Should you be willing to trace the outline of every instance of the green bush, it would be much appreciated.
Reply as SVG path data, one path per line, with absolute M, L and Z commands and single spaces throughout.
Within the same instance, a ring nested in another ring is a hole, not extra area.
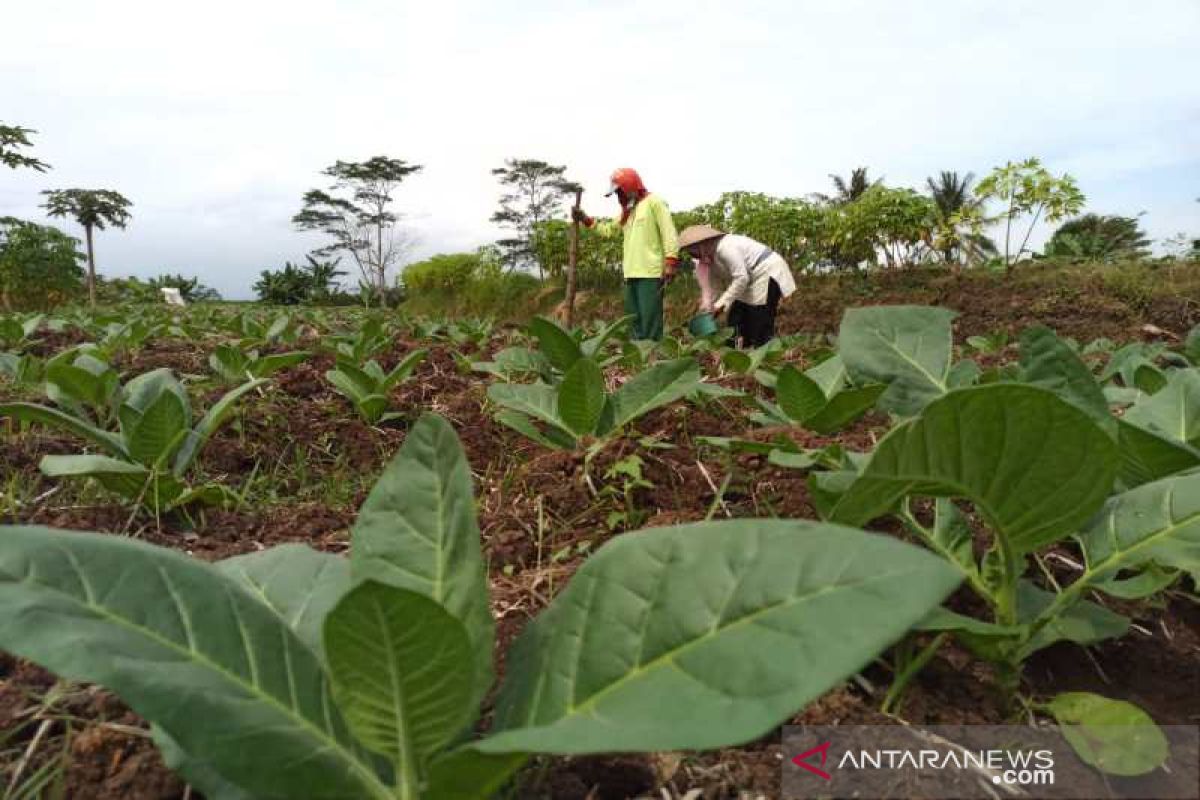
M 54 227 L 40 225 L 4 216 L 0 221 L 0 306 L 5 310 L 44 310 L 69 301 L 82 289 L 84 272 L 81 263 L 83 256 L 77 250 L 78 241 Z
M 473 253 L 456 253 L 435 255 L 424 261 L 413 263 L 405 268 L 402 275 L 402 281 L 406 290 L 412 294 L 428 293 L 434 291 L 454 291 L 477 279 L 486 268 L 483 256 L 478 252 Z

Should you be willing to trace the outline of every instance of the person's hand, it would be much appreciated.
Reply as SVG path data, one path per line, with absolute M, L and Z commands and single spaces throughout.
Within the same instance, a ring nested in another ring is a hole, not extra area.
M 580 207 L 573 207 L 571 211 L 571 216 L 573 221 L 581 223 L 586 227 L 591 227 L 594 223 L 594 219 L 586 214 Z
M 712 314 L 714 310 L 713 304 L 709 302 L 700 301 L 698 305 L 698 313 L 705 313 Z
M 663 276 L 664 282 L 668 282 L 677 274 L 679 263 L 679 259 L 676 257 L 666 257 L 664 260 Z
M 726 311 L 726 306 L 722 302 L 718 301 L 719 302 L 714 303 L 711 309 L 711 313 L 715 316 L 719 316 Z

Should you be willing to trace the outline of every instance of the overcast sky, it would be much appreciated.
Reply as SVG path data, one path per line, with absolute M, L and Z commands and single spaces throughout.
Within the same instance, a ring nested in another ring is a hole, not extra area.
M 1039 155 L 1053 171 L 1073 173 L 1097 213 L 1138 214 L 1154 238 L 1200 227 L 1200 0 L 921 0 L 779 0 L 775 2 L 427 2 L 150 2 L 5 2 L 0 14 L 0 121 L 37 129 L 35 154 L 55 167 L 50 173 L 0 171 L 0 213 L 38 219 L 43 188 L 114 188 L 134 201 L 132 224 L 97 238 L 99 269 L 106 275 L 193 273 L 231 298 L 247 298 L 259 270 L 298 260 L 320 240 L 289 225 L 305 190 L 321 184 L 320 170 L 334 162 L 384 154 L 426 166 L 399 191 L 398 200 L 419 240 L 414 256 L 473 248 L 498 236 L 488 221 L 499 192 L 489 171 L 509 156 L 563 163 L 586 188 L 584 206 L 593 213 L 612 213 L 602 194 L 612 168 L 630 164 L 677 210 L 737 188 L 793 196 L 827 189 L 827 174 L 865 165 L 892 185 L 918 185 L 942 168 L 984 173 L 1007 160 Z

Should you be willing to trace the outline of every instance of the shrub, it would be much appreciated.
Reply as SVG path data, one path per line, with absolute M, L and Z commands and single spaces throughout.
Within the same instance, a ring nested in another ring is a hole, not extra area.
M 28 309 L 43 310 L 59 305 L 70 300 L 82 289 L 84 272 L 81 263 L 84 256 L 76 250 L 78 241 L 55 228 L 6 217 L 0 219 L 0 304 L 6 310 Z

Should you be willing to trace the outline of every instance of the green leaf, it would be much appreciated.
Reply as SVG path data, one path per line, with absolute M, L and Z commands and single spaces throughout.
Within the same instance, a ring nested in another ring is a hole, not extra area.
M 826 397 L 817 383 L 788 363 L 777 372 L 775 390 L 778 405 L 791 420 L 802 423 L 819 412 L 826 405 Z
M 1089 368 L 1080 358 L 1076 352 L 1047 327 L 1035 326 L 1023 332 L 1020 339 L 1022 378 L 1024 382 L 1053 392 L 1086 413 L 1110 435 L 1116 437 L 1116 419 L 1110 414 L 1107 400 Z
M 556 388 L 542 383 L 520 384 L 494 383 L 488 387 L 488 396 L 491 401 L 505 408 L 516 411 L 553 426 L 566 429 L 566 425 L 558 415 L 558 393 Z
M 1080 580 L 1105 582 L 1114 579 L 1120 570 L 1134 569 L 1153 564 L 1189 572 L 1200 570 L 1200 473 L 1166 478 L 1140 486 L 1112 497 L 1090 525 L 1078 535 L 1088 569 Z
M 184 780 L 193 788 L 203 793 L 205 800 L 255 800 L 254 796 L 240 787 L 228 781 L 210 764 L 189 754 L 168 734 L 159 725 L 151 725 L 151 738 L 158 748 L 166 766 Z
M 1177 442 L 1195 445 L 1200 443 L 1200 369 L 1185 369 L 1172 372 L 1166 386 L 1156 393 L 1145 397 L 1131 407 L 1122 418 L 1128 423 L 1156 433 Z
M 181 403 L 177 395 L 168 391 L 163 391 L 141 411 L 131 428 L 123 428 L 123 435 L 132 458 L 149 467 L 163 463 L 175 449 L 179 447 L 190 430 L 190 409 Z
M 578 445 L 575 437 L 563 429 L 548 425 L 547 431 L 540 430 L 528 416 L 519 412 L 510 410 L 503 410 L 495 414 L 496 421 L 512 429 L 533 441 L 549 449 L 573 449 Z
M 293 351 L 284 353 L 266 355 L 257 360 L 253 366 L 253 375 L 258 378 L 265 378 L 281 370 L 300 364 L 308 358 L 310 353 L 306 351 Z
M 225 559 L 214 564 L 218 571 L 235 581 L 274 612 L 316 655 L 324 657 L 321 633 L 325 617 L 350 587 L 350 563 L 348 559 L 335 555 L 316 551 L 303 544 L 283 544 L 261 551 Z
M 431 763 L 425 795 L 426 800 L 476 800 L 493 797 L 529 757 L 524 753 L 507 753 L 495 755 L 482 753 L 465 746 L 436 759 Z
M 845 366 L 840 356 L 834 354 L 817 365 L 806 370 L 804 374 L 817 383 L 825 397 L 831 397 L 846 384 L 847 375 Z
M 227 382 L 236 382 L 241 380 L 245 377 L 249 358 L 239 349 L 229 345 L 218 345 L 209 357 L 209 365 L 217 375 Z
M 148 506 L 154 507 L 155 496 L 161 501 L 168 502 L 176 497 L 180 490 L 179 484 L 168 475 L 160 475 L 156 492 L 146 486 L 152 473 L 144 466 L 101 455 L 49 455 L 43 457 L 39 464 L 40 471 L 47 476 L 56 478 L 71 477 L 89 477 L 95 479 L 108 489 L 130 499 L 136 499 L 145 492 Z
M 828 434 L 837 431 L 874 407 L 888 387 L 879 384 L 850 389 L 837 392 L 820 411 L 804 421 L 804 427 L 817 433 Z
M 575 435 L 589 435 L 595 432 L 606 402 L 604 377 L 598 365 L 591 358 L 581 357 L 566 373 L 558 388 L 557 405 L 557 415 Z
M 419 364 L 425 360 L 429 351 L 425 349 L 418 349 L 410 353 L 401 361 L 387 375 L 383 382 L 383 389 L 389 389 L 405 381 Z
M 1120 457 L 1119 479 L 1123 485 L 1131 488 L 1200 466 L 1200 451 L 1189 445 L 1173 441 L 1157 433 L 1144 429 L 1121 418 L 1118 422 L 1118 441 Z
M 114 455 L 128 457 L 124 444 L 117 435 L 100 429 L 83 420 L 58 410 L 36 404 L 21 402 L 0 404 L 0 414 L 25 422 L 37 422 L 65 430 L 95 444 Z
M 1163 732 L 1142 709 L 1131 703 L 1084 692 L 1070 692 L 1057 695 L 1046 706 L 1061 727 L 1062 733 L 1082 760 L 1106 773 L 1121 776 L 1135 776 L 1151 772 L 1163 764 L 1169 756 L 1169 744 Z
M 603 352 L 604 345 L 608 342 L 610 338 L 627 328 L 634 318 L 634 315 L 628 315 L 610 323 L 596 335 L 584 341 L 581 347 L 582 355 L 591 358 L 595 358 Z
M 325 650 L 338 704 L 353 732 L 368 748 L 387 757 L 394 764 L 398 775 L 416 776 L 424 772 L 426 761 L 471 721 L 473 678 L 471 645 L 464 626 L 441 605 L 425 595 L 367 580 L 345 595 L 326 617 L 323 630 Z
M 122 537 L 30 527 L 2 527 L 0 539 L 0 648 L 38 663 L 67 679 L 98 683 L 116 692 L 137 714 L 161 726 L 188 753 L 213 765 L 220 773 L 258 797 L 391 797 L 359 750 L 330 701 L 328 684 L 317 658 L 274 613 L 212 567 L 183 554 Z M 264 769 L 264 764 L 286 765 L 285 769 Z
M 410 429 L 397 456 L 386 468 L 363 505 L 352 531 L 352 575 L 355 581 L 372 580 L 423 594 L 440 604 L 464 624 L 471 643 L 476 684 L 471 707 L 476 707 L 493 682 L 492 656 L 494 628 L 480 543 L 470 467 L 457 436 L 447 420 L 427 413 Z
M 223 395 L 208 411 L 196 426 L 185 437 L 183 445 L 177 453 L 173 469 L 174 474 L 179 477 L 183 476 L 211 437 L 231 416 L 235 403 L 244 395 L 264 384 L 266 380 L 256 379 L 247 382 Z
M 756 739 L 865 664 L 942 600 L 958 584 L 959 576 L 938 557 L 889 537 L 802 520 L 735 520 L 636 532 L 615 538 L 587 560 L 546 611 L 528 625 L 509 654 L 493 734 L 474 745 L 483 752 L 536 752 L 569 753 L 713 748 Z
M 902 498 L 913 495 L 968 498 L 973 502 L 993 529 L 1006 537 L 1016 552 L 1028 552 L 1077 530 L 1097 511 L 1112 487 L 1117 465 L 1117 445 L 1085 414 L 1046 390 L 1022 385 L 996 384 L 953 391 L 928 405 L 920 417 L 894 428 L 879 444 L 861 476 L 834 507 L 832 520 L 858 526 L 888 512 Z
M 1092 602 L 1080 600 L 1073 603 L 1060 611 L 1054 611 L 1022 647 L 1022 658 L 1059 641 L 1068 641 L 1085 646 L 1109 639 L 1121 637 L 1127 633 L 1130 623 L 1129 619 Z M 1021 580 L 1017 586 L 1019 621 L 1026 624 L 1035 622 L 1052 607 L 1057 595 L 1041 589 L 1027 580 Z
M 683 398 L 695 390 L 701 379 L 699 365 L 692 358 L 683 358 L 657 364 L 629 379 L 610 398 L 613 414 L 612 429 L 621 428 L 648 412 Z M 597 431 L 602 434 L 606 431 Z
M 567 372 L 583 354 L 580 346 L 570 334 L 552 321 L 540 316 L 535 316 L 528 326 L 530 333 L 538 340 L 541 351 L 555 368 L 561 372 Z
M 884 408 L 904 416 L 913 416 L 931 401 L 947 392 L 952 352 L 951 322 L 957 314 L 946 309 L 916 306 L 876 306 L 847 309 L 843 317 L 838 336 L 838 351 L 851 378 L 858 383 L 881 383 L 889 385 L 880 402 Z
M 101 377 L 88 370 L 74 364 L 52 361 L 46 367 L 46 380 L 56 385 L 58 389 L 77 402 L 96 408 L 104 406 L 109 399 L 106 393 L 107 386 Z

